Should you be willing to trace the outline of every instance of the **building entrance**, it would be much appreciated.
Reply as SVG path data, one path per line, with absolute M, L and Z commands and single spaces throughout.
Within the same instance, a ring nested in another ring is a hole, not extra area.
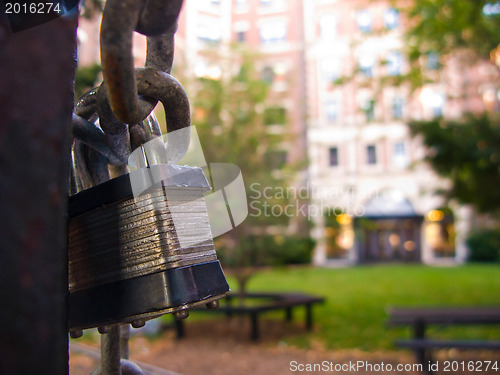
M 416 216 L 405 218 L 386 218 L 382 219 L 378 218 L 366 218 L 357 220 L 356 226 L 358 254 L 358 259 L 360 263 L 390 262 L 421 262 L 421 251 L 420 230 L 422 218 Z
M 355 219 L 355 226 L 357 255 L 359 263 L 391 262 L 421 262 L 421 227 L 423 220 L 423 216 L 417 215 L 408 199 L 400 192 L 396 190 L 387 190 L 370 199 L 365 206 L 365 215 Z

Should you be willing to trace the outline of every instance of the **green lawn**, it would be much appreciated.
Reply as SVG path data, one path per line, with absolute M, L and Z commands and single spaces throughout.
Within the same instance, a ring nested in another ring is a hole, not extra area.
M 326 297 L 327 303 L 314 307 L 315 329 L 311 334 L 287 336 L 283 340 L 290 344 L 308 347 L 312 341 L 321 341 L 328 349 L 343 348 L 359 348 L 365 350 L 390 349 L 394 339 L 408 336 L 412 333 L 406 328 L 389 328 L 385 323 L 387 317 L 385 311 L 388 306 L 429 305 L 500 305 L 500 265 L 473 265 L 439 268 L 416 265 L 385 265 L 381 266 L 364 266 L 336 269 L 306 267 L 302 268 L 285 268 L 259 272 L 249 281 L 248 291 L 302 291 Z M 428 330 L 435 337 L 461 337 L 465 338 L 484 337 L 500 339 L 500 328 L 462 327 L 453 329 L 438 327 Z M 302 322 L 302 309 L 296 309 L 296 322 Z M 234 291 L 238 287 L 232 278 L 228 278 L 231 287 Z M 283 318 L 280 313 L 275 319 Z

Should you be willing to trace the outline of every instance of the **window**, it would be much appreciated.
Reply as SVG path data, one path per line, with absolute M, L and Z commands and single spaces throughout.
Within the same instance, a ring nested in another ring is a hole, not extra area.
M 388 8 L 384 13 L 384 23 L 386 28 L 389 29 L 393 29 L 399 26 L 399 13 L 396 9 L 392 8 Z
M 275 13 L 280 12 L 286 9 L 286 6 L 287 0 L 260 0 L 260 6 L 259 13 Z
M 377 163 L 376 150 L 376 146 L 374 145 L 369 145 L 366 147 L 367 157 L 367 164 L 370 165 L 374 165 Z
M 364 100 L 361 104 L 361 108 L 363 112 L 364 112 L 366 117 L 366 121 L 369 122 L 373 120 L 375 116 L 375 111 L 374 113 L 375 107 L 375 102 L 372 98 L 368 100 Z
M 241 13 L 244 12 L 248 11 L 248 0 L 235 0 L 235 7 L 236 11 Z
M 236 33 L 236 38 L 238 43 L 240 43 L 245 42 L 246 38 L 246 32 L 244 31 L 240 31 Z
M 432 105 L 432 115 L 435 117 L 442 117 L 443 115 L 443 109 L 444 101 L 438 101 Z
M 432 111 L 432 115 L 435 117 L 442 117 L 443 115 L 444 106 L 445 102 L 445 97 L 442 93 L 434 92 L 432 99 L 429 103 Z
M 339 58 L 327 58 L 321 62 L 321 69 L 326 80 L 331 83 L 335 82 L 339 77 L 340 66 L 339 62 Z
M 431 70 L 436 70 L 438 69 L 440 64 L 439 61 L 439 55 L 435 52 L 429 52 L 427 55 L 427 68 Z
M 337 122 L 338 117 L 338 113 L 339 107 L 337 101 L 333 100 L 326 102 L 325 108 L 326 116 L 328 123 L 333 123 Z
M 287 41 L 286 40 L 287 34 L 287 24 L 283 21 L 276 22 L 271 22 L 263 24 L 259 28 L 260 40 L 263 45 L 268 45 Z
M 402 97 L 396 96 L 398 97 L 393 98 L 392 105 L 392 117 L 395 119 L 402 119 L 403 117 L 403 112 L 404 100 Z
M 337 166 L 339 165 L 338 154 L 338 148 L 336 147 L 333 147 L 329 148 L 329 166 Z
M 358 62 L 361 73 L 365 75 L 367 77 L 373 77 L 373 69 L 375 61 L 375 59 L 373 55 L 369 54 L 364 54 L 359 57 Z
M 405 144 L 404 142 L 398 142 L 394 144 L 393 153 L 393 164 L 398 167 L 405 167 L 408 165 L 408 161 Z
M 370 11 L 366 10 L 359 10 L 357 14 L 356 19 L 359 30 L 364 33 L 368 33 L 371 31 L 372 21 L 372 15 Z
M 426 110 L 426 112 L 431 114 L 435 117 L 440 117 L 443 115 L 443 111 L 446 100 L 445 95 L 441 92 L 437 90 L 430 87 L 424 87 L 419 95 L 419 99 Z
M 392 76 L 396 76 L 401 74 L 402 70 L 403 58 L 402 53 L 399 51 L 389 51 L 387 57 L 387 67 L 388 75 Z
M 263 68 L 261 72 L 261 79 L 265 82 L 270 84 L 273 83 L 275 77 L 275 73 L 273 67 L 269 66 L 267 66 Z
M 320 31 L 320 36 L 321 38 L 326 40 L 331 39 L 335 37 L 337 33 L 337 21 L 336 16 L 332 14 L 322 15 L 319 21 Z
M 222 33 L 221 28 L 221 24 L 218 18 L 210 17 L 200 17 L 200 20 L 197 26 L 197 34 L 198 38 L 202 40 L 207 42 L 218 43 L 221 39 Z

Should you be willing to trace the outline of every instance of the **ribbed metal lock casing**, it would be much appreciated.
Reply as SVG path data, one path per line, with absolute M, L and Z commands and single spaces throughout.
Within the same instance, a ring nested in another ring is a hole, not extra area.
M 211 235 L 208 215 L 203 196 L 210 188 L 200 168 L 184 167 L 169 165 L 156 165 L 149 168 L 144 168 L 101 184 L 70 197 L 69 208 L 70 217 L 68 247 L 69 269 L 69 316 L 70 328 L 88 328 L 108 324 L 148 318 L 205 303 L 223 296 L 229 289 L 219 264 Z

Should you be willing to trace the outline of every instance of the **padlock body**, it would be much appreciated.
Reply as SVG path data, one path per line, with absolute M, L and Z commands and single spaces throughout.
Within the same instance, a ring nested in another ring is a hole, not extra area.
M 216 255 L 203 196 L 209 187 L 201 169 L 166 165 L 158 165 L 153 168 L 145 168 L 111 180 L 70 197 L 69 208 L 70 217 L 68 247 L 69 269 L 69 329 L 82 329 L 149 318 L 206 303 L 223 296 L 229 289 Z

